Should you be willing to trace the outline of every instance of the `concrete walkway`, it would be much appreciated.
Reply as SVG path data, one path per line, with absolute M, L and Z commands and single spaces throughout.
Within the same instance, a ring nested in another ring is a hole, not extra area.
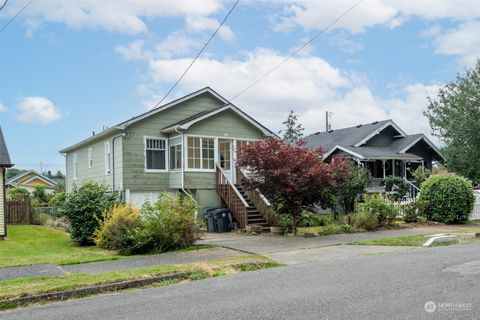
M 200 262 L 210 260 L 230 258 L 244 254 L 241 252 L 224 248 L 213 248 L 211 249 L 205 249 L 181 252 L 170 252 L 154 255 L 150 255 L 106 261 L 86 263 L 70 265 L 56 266 L 52 264 L 46 264 L 16 267 L 0 268 L 0 280 L 5 280 L 37 276 L 50 276 L 66 274 L 92 274 L 110 272 L 135 268 L 149 267 L 159 265 L 182 264 Z
M 232 233 L 212 234 L 207 234 L 201 242 L 204 244 L 214 244 L 229 248 L 263 255 L 281 263 L 292 264 L 338 259 L 344 259 L 374 254 L 378 254 L 401 251 L 423 249 L 420 247 L 390 246 L 352 246 L 346 245 L 352 242 L 402 236 L 424 234 L 431 234 L 476 228 L 477 230 L 479 226 L 427 226 L 418 228 L 388 230 L 382 231 L 334 235 L 309 238 L 286 236 L 275 236 L 268 234 L 259 235 L 255 236 Z

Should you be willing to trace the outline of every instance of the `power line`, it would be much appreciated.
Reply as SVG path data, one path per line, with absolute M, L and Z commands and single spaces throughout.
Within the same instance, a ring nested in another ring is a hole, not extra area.
M 0 7 L 0 11 L 5 7 L 8 1 L 9 0 L 5 0 L 5 1 Z
M 152 109 L 153 109 L 160 105 L 168 96 L 180 82 L 195 62 L 212 40 L 226 21 L 235 8 L 239 2 L 241 0 L 237 0 L 217 28 L 195 57 L 179 78 L 163 97 Z
M 26 4 L 19 12 L 15 15 L 0 29 L 0 33 L 4 31 L 9 24 L 25 10 L 34 0 L 32 0 Z
M 251 84 L 239 92 L 230 99 L 228 100 L 232 101 L 260 82 L 277 69 L 293 57 L 311 43 L 322 34 L 332 27 L 335 24 L 339 21 L 357 6 L 364 0 L 360 0 L 352 6 L 341 15 L 331 22 L 328 25 L 297 49 L 294 51 L 277 65 L 265 73 Z

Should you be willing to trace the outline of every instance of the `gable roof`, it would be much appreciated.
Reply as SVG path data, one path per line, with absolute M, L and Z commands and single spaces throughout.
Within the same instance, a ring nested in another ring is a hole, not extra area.
M 3 133 L 0 126 L 0 167 L 10 167 L 14 165 L 11 162 L 7 147 L 4 138 Z
M 27 184 L 31 181 L 35 179 L 39 179 L 53 186 L 54 187 L 58 185 L 59 184 L 55 181 L 41 174 L 34 170 L 30 170 L 25 172 L 24 172 L 17 175 L 7 180 L 6 184 L 8 184 L 15 187 L 19 185 Z M 33 176 L 21 181 L 17 181 L 30 174 L 33 174 Z
M 420 160 L 423 158 L 408 151 L 421 140 L 425 141 L 439 157 L 440 159 L 445 160 L 441 152 L 424 134 L 418 134 L 408 135 L 390 119 L 389 120 L 379 121 L 368 124 L 313 134 L 306 137 L 307 145 L 315 147 L 322 146 L 326 148 L 326 152 L 323 158 L 327 158 L 335 152 L 339 150 L 349 154 L 360 159 L 391 159 Z M 393 127 L 398 134 L 396 138 L 389 146 L 380 147 L 363 145 L 369 140 L 389 126 Z
M 273 133 L 254 119 L 232 104 L 229 104 L 209 110 L 198 113 L 175 123 L 170 125 L 160 131 L 165 132 L 165 133 L 170 132 L 177 130 L 186 130 L 192 125 L 198 122 L 222 112 L 229 110 L 233 111 L 240 116 L 253 125 L 265 135 L 273 135 Z
M 378 121 L 368 124 L 363 124 L 359 125 L 335 130 L 331 130 L 327 132 L 320 132 L 307 136 L 305 139 L 308 145 L 318 146 L 322 146 L 329 150 L 337 145 L 346 146 L 352 146 L 357 144 L 364 139 L 381 129 L 386 127 L 390 124 L 394 124 L 396 126 L 392 120 L 388 119 L 383 121 Z
M 209 87 L 206 87 L 199 90 L 160 106 L 116 125 L 95 135 L 81 141 L 69 147 L 60 150 L 60 153 L 66 153 L 87 144 L 123 130 L 135 123 L 170 108 L 183 102 L 203 94 L 209 94 L 223 104 L 220 108 L 229 105 L 237 110 L 236 112 L 247 118 L 252 123 L 263 128 L 262 132 L 265 130 L 269 132 L 268 134 L 273 134 L 272 132 L 232 104 L 226 99 Z M 207 113 L 213 110 L 211 110 L 204 113 Z

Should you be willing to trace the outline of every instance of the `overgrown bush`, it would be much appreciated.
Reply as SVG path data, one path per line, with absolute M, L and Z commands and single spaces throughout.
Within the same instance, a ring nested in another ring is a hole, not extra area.
M 32 193 L 32 206 L 46 206 L 52 196 L 47 193 L 44 187 L 40 186 L 36 186 L 33 192 Z
M 51 210 L 52 214 L 56 217 L 60 217 L 64 215 L 65 215 L 65 206 L 67 195 L 65 192 L 57 192 L 59 193 L 54 193 L 54 194 L 50 199 L 48 205 L 54 210 Z
M 299 220 L 298 226 L 301 227 L 307 227 L 324 226 L 332 223 L 333 219 L 331 215 L 326 214 L 310 213 L 302 213 Z
M 336 198 L 343 210 L 343 212 L 347 214 L 353 212 L 355 208 L 355 203 L 359 198 L 366 190 L 368 186 L 372 179 L 366 169 L 362 167 L 360 167 L 355 163 L 351 162 L 347 162 L 347 167 L 345 172 L 345 176 L 342 183 L 337 190 L 336 194 Z
M 351 218 L 353 226 L 358 229 L 373 230 L 377 229 L 379 227 L 392 225 L 394 221 L 399 215 L 399 207 L 394 204 L 390 199 L 376 195 L 365 197 L 364 203 L 359 203 L 357 207 L 357 211 Z
M 426 180 L 421 186 L 420 200 L 428 201 L 428 206 L 426 210 L 426 215 L 428 220 L 436 221 L 446 223 L 456 223 L 468 221 L 469 216 L 473 210 L 475 199 L 473 188 L 465 178 L 455 175 L 435 175 Z
M 418 200 L 410 202 L 402 206 L 403 216 L 403 220 L 406 222 L 418 222 L 424 220 L 426 216 L 426 210 L 428 207 L 428 201 L 418 199 Z
M 103 212 L 113 207 L 117 202 L 117 194 L 108 190 L 107 186 L 92 182 L 85 182 L 79 189 L 75 184 L 73 190 L 67 195 L 64 206 L 65 214 L 68 218 L 70 222 L 70 234 L 73 241 L 81 245 L 89 245 L 94 243 L 93 238 L 94 232 L 100 225 L 103 220 Z
M 30 198 L 30 194 L 28 190 L 24 188 L 20 187 L 18 188 L 8 189 L 7 194 L 7 198 L 10 200 L 21 200 L 28 199 Z
M 161 252 L 186 247 L 194 244 L 201 237 L 201 233 L 202 222 L 196 217 L 197 207 L 196 203 L 188 197 L 183 197 L 180 194 L 176 196 L 169 193 L 161 193 L 159 197 L 158 201 L 153 204 L 147 203 L 143 206 L 141 211 L 142 219 L 142 227 L 137 229 L 135 236 L 135 246 L 132 251 L 139 252 Z
M 35 225 L 45 225 L 49 218 L 50 217 L 46 214 L 41 212 L 32 212 L 32 224 Z
M 381 183 L 385 186 L 385 190 L 389 197 L 396 201 L 403 198 L 409 191 L 409 187 L 402 177 L 395 176 L 388 176 L 382 180 Z
M 418 186 L 419 186 L 425 181 L 432 175 L 432 170 L 425 168 L 424 168 L 420 166 L 416 170 L 410 171 Z
M 136 245 L 135 235 L 138 230 L 137 229 L 142 227 L 142 223 L 140 215 L 140 210 L 127 205 L 117 205 L 110 209 L 105 211 L 102 216 L 103 224 L 94 232 L 95 242 L 99 247 L 111 250 L 116 250 L 120 254 L 126 255 L 131 254 Z

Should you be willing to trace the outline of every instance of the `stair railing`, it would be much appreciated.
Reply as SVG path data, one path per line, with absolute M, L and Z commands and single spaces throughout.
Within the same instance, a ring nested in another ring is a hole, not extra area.
M 420 189 L 414 184 L 407 179 L 404 178 L 405 181 L 409 187 L 409 194 L 411 199 L 414 200 L 416 199 L 420 192 Z
M 239 228 L 243 229 L 248 223 L 248 210 L 249 206 L 238 190 L 225 173 L 222 169 L 218 163 L 216 165 L 216 183 L 217 191 L 222 199 L 225 203 L 238 223 L 239 224 Z
M 271 205 L 267 198 L 257 189 L 255 190 L 249 190 L 244 188 L 248 198 L 252 201 L 256 208 L 260 213 L 266 221 L 269 224 Z M 247 174 L 244 169 L 243 169 L 236 165 L 236 174 L 237 184 L 241 184 L 242 179 L 244 178 L 248 179 Z

